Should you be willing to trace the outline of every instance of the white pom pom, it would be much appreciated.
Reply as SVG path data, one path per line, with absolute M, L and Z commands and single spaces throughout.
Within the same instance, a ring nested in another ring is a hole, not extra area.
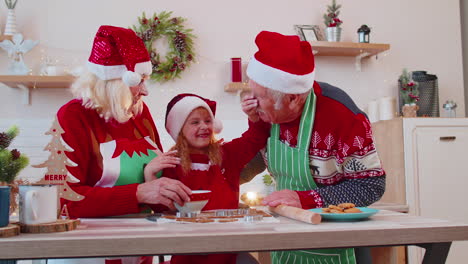
M 130 87 L 136 86 L 140 83 L 142 78 L 140 74 L 131 71 L 127 71 L 123 74 L 122 78 L 123 82 L 129 86 Z
M 221 120 L 215 118 L 214 121 L 213 125 L 213 129 L 214 133 L 219 134 L 223 129 L 223 125 L 221 121 Z

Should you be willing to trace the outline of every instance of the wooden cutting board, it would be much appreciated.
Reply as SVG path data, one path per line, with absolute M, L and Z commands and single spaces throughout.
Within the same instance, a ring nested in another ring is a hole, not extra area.
M 19 223 L 21 233 L 44 233 L 61 232 L 70 231 L 76 229 L 79 224 L 80 224 L 80 220 L 74 219 L 76 220 L 68 219 L 60 219 L 55 222 L 41 224 L 27 225 Z
M 5 237 L 7 237 L 16 236 L 20 234 L 20 227 L 17 225 L 13 224 L 9 224 L 8 226 L 0 228 L 0 238 Z

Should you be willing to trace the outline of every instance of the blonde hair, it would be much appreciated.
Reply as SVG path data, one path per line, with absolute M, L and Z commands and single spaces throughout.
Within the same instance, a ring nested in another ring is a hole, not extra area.
M 108 121 L 113 119 L 120 123 L 124 123 L 134 116 L 141 114 L 143 107 L 143 103 L 140 99 L 135 105 L 133 96 L 129 86 L 128 86 L 120 79 L 107 80 L 107 81 L 99 79 L 96 75 L 88 71 L 76 80 L 71 87 L 71 92 L 75 98 L 82 99 L 84 108 L 93 109 L 97 111 L 101 117 Z
M 177 150 L 178 155 L 181 160 L 181 166 L 184 174 L 186 175 L 190 171 L 192 162 L 190 156 L 191 148 L 187 140 L 181 131 L 177 138 L 176 144 L 169 150 Z M 220 148 L 221 142 L 215 139 L 214 135 L 212 135 L 210 141 L 209 145 L 203 150 L 208 157 L 212 165 L 216 165 L 220 166 L 222 162 L 222 153 Z

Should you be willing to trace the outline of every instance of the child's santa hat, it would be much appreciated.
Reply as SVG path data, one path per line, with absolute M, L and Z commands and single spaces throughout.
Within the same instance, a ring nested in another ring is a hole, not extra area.
M 149 75 L 153 72 L 148 52 L 142 40 L 137 36 L 133 30 L 117 27 L 104 25 L 100 27 L 94 39 L 93 47 L 88 62 L 88 69 L 102 80 L 121 79 L 130 87 L 138 85 L 142 79 L 142 74 Z
M 262 31 L 257 36 L 255 42 L 259 49 L 255 54 L 248 64 L 247 73 L 248 77 L 260 85 L 270 89 L 276 90 L 284 93 L 293 94 L 305 93 L 312 88 L 315 78 L 315 71 L 314 58 L 311 46 L 308 41 L 300 41 L 299 36 L 287 36 L 274 32 Z
M 167 131 L 176 142 L 177 138 L 187 118 L 191 113 L 194 109 L 201 107 L 205 108 L 209 113 L 213 120 L 213 129 L 214 133 L 220 133 L 223 127 L 221 121 L 215 118 L 216 108 L 216 102 L 202 97 L 197 95 L 188 93 L 184 93 L 176 96 L 168 103 L 166 112 L 165 125 Z

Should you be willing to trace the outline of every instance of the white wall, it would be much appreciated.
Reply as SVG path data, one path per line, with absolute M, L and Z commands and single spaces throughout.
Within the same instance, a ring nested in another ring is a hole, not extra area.
M 144 0 L 132 1 L 100 0 L 63 1 L 45 0 L 19 0 L 16 9 L 18 28 L 27 38 L 40 40 L 40 45 L 26 55 L 26 61 L 36 74 L 43 54 L 59 59 L 62 64 L 74 67 L 87 59 L 95 32 L 100 25 L 105 24 L 128 27 L 135 23 L 143 10 L 148 14 L 163 11 L 173 11 L 174 15 L 187 18 L 186 26 L 194 29 L 197 63 L 193 65 L 177 80 L 163 84 L 155 83 L 150 85 L 150 94 L 146 100 L 156 120 L 163 119 L 167 102 L 176 94 L 182 92 L 193 92 L 219 101 L 218 117 L 226 122 L 241 122 L 245 117 L 240 109 L 238 96 L 224 92 L 223 87 L 230 79 L 230 58 L 241 56 L 246 63 L 256 50 L 254 39 L 257 33 L 262 30 L 276 31 L 285 34 L 295 34 L 293 24 L 318 24 L 323 26 L 322 16 L 331 0 L 249 1 L 245 0 L 229 1 L 202 0 L 194 1 L 156 1 Z M 397 78 L 404 67 L 413 70 L 425 70 L 439 77 L 439 94 L 441 103 L 448 99 L 454 99 L 459 105 L 457 114 L 462 117 L 465 112 L 464 99 L 459 0 L 438 1 L 434 0 L 356 0 L 352 1 L 338 0 L 343 5 L 341 18 L 343 22 L 343 41 L 357 41 L 357 28 L 362 24 L 368 24 L 372 29 L 370 42 L 391 44 L 391 49 L 375 58 L 364 61 L 362 73 L 355 70 L 353 58 L 331 57 L 316 57 L 317 79 L 336 85 L 347 91 L 361 108 L 365 108 L 370 101 L 385 96 L 397 96 Z M 59 107 L 71 98 L 66 89 L 43 89 L 32 91 L 32 105 L 21 104 L 19 91 L 0 85 L 0 120 L 11 119 L 51 119 Z M 233 126 L 222 134 L 228 139 L 240 134 L 245 127 Z M 0 74 L 5 74 L 8 60 L 5 52 L 0 51 Z M 3 30 L 6 17 L 6 7 L 0 2 L 0 25 Z M 166 135 L 163 127 L 159 126 L 160 134 Z M 43 131 L 37 131 L 37 135 L 43 137 Z M 170 141 L 162 144 L 170 145 Z

